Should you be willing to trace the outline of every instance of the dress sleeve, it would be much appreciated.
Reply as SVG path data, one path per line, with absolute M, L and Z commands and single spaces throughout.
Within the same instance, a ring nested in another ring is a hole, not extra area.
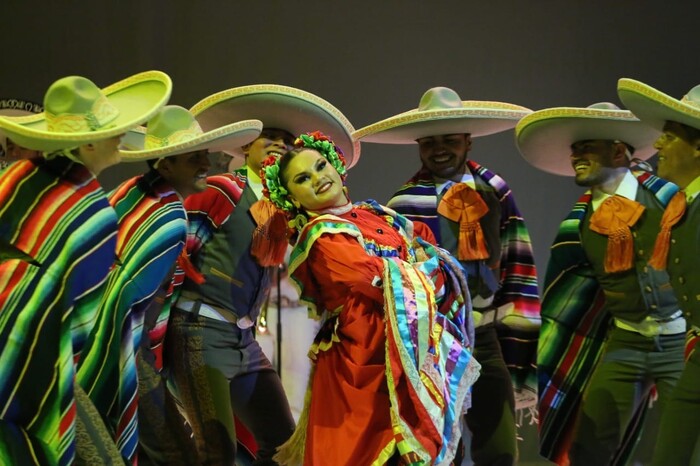
M 379 303 L 383 303 L 383 290 L 381 284 L 383 262 L 381 258 L 368 255 L 357 239 L 345 234 L 324 234 L 317 239 L 312 246 L 307 259 L 293 273 L 295 278 L 306 287 L 301 294 L 327 301 L 336 297 L 347 296 L 351 294 L 359 294 Z M 310 282 L 317 291 L 310 289 Z M 327 296 L 331 293 L 335 296 Z
M 420 237 L 432 245 L 437 246 L 437 241 L 431 229 L 427 224 L 420 221 L 413 221 L 414 229 L 414 237 Z

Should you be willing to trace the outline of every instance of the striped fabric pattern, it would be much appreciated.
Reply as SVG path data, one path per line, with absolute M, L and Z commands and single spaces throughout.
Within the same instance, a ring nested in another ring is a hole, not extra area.
M 435 248 L 430 247 L 426 250 L 432 256 L 431 260 L 410 266 L 394 260 L 385 259 L 383 282 L 391 285 L 385 287 L 385 298 L 387 345 L 388 349 L 386 361 L 389 392 L 395 412 L 395 431 L 401 432 L 401 440 L 397 440 L 397 448 L 402 455 L 428 450 L 418 446 L 428 441 L 426 432 L 415 432 L 404 420 L 404 409 L 416 413 L 429 420 L 427 431 L 433 430 L 434 442 L 439 447 L 437 456 L 424 455 L 421 462 L 416 463 L 452 464 L 461 434 L 460 420 L 469 389 L 478 376 L 479 365 L 465 346 L 470 346 L 470 341 L 453 322 L 437 312 L 436 296 L 433 292 L 429 277 L 432 273 L 429 269 L 440 265 L 446 274 L 459 274 L 458 270 L 451 270 L 446 263 L 438 261 Z M 397 392 L 394 374 L 397 363 L 402 367 L 396 372 L 407 379 L 411 396 L 403 399 Z M 469 293 L 466 282 L 462 282 L 464 289 L 456 288 L 451 294 L 441 297 L 449 301 Z M 463 304 L 456 316 L 463 320 L 469 308 Z
M 117 219 L 99 183 L 85 167 L 60 155 L 49 160 L 35 159 L 16 162 L 0 176 L 0 245 L 22 251 L 31 261 L 15 259 L 0 261 L 0 420 L 20 428 L 13 431 L 21 436 L 12 447 L 5 436 L 0 444 L 0 464 L 53 464 L 66 465 L 72 462 L 75 452 L 74 351 L 80 351 L 81 337 L 95 320 L 95 309 L 88 305 L 94 296 L 100 294 L 115 256 Z M 17 458 L 19 445 L 30 445 L 42 451 L 25 452 L 29 456 Z M 14 454 L 6 453 L 14 447 Z
M 540 454 L 559 464 L 564 464 L 576 417 L 584 391 L 594 367 L 602 353 L 604 340 L 610 321 L 610 316 L 601 312 L 604 301 L 603 293 L 596 280 L 581 244 L 580 228 L 591 200 L 591 191 L 580 197 L 567 217 L 561 224 L 553 244 L 546 274 L 542 308 L 542 326 L 539 339 L 537 363 L 539 392 Z M 652 192 L 664 207 L 679 188 L 647 172 L 633 172 L 643 188 Z
M 76 379 L 91 399 L 109 427 L 114 430 L 117 446 L 127 461 L 135 462 L 138 440 L 137 409 L 137 376 L 135 354 L 141 342 L 145 312 L 156 292 L 170 274 L 174 264 L 184 245 L 187 225 L 186 214 L 179 196 L 154 170 L 144 175 L 133 178 L 120 185 L 110 196 L 110 203 L 116 211 L 119 221 L 117 248 L 118 262 L 109 275 L 107 288 L 99 307 L 97 322 L 87 341 L 82 353 Z
M 521 398 L 524 404 L 534 403 L 536 383 L 534 362 L 537 332 L 540 322 L 540 304 L 535 263 L 529 233 L 508 185 L 501 177 L 472 160 L 468 160 L 467 165 L 474 177 L 479 178 L 492 187 L 500 198 L 501 212 L 501 238 L 500 287 L 495 295 L 494 305 L 499 306 L 508 303 L 514 303 L 514 315 L 523 318 L 509 321 L 509 326 L 498 326 L 499 337 L 506 364 L 510 370 L 516 390 L 516 398 Z M 412 220 L 426 222 L 440 242 L 439 221 L 437 210 L 437 196 L 434 179 L 427 170 L 421 169 L 403 186 L 399 189 L 387 205 Z M 511 323 L 519 320 L 526 324 L 521 327 Z

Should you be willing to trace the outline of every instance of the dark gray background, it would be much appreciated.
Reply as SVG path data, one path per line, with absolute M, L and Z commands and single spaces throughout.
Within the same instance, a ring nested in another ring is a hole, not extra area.
M 325 98 L 344 112 L 356 128 L 416 107 L 425 89 L 440 85 L 453 88 L 465 99 L 505 101 L 536 109 L 554 106 L 584 106 L 601 101 L 619 102 L 615 89 L 618 77 L 636 78 L 679 98 L 700 81 L 700 45 L 699 32 L 700 2 L 688 0 L 448 1 L 249 1 L 123 1 L 103 2 L 3 0 L 0 4 L 1 40 L 3 51 L 0 96 L 41 101 L 44 91 L 57 78 L 71 74 L 85 75 L 102 87 L 141 70 L 158 69 L 167 72 L 175 82 L 171 102 L 188 107 L 207 95 L 230 87 L 258 83 L 274 83 L 298 87 Z M 538 172 L 524 161 L 514 147 L 512 131 L 475 140 L 470 157 L 498 172 L 509 182 L 530 229 L 541 277 L 544 273 L 549 247 L 558 225 L 581 191 L 571 179 Z M 363 144 L 361 159 L 349 176 L 350 195 L 355 200 L 371 197 L 383 202 L 418 168 L 417 147 Z M 138 164 L 117 166 L 100 176 L 107 188 L 146 168 Z M 524 459 L 531 447 L 525 444 Z

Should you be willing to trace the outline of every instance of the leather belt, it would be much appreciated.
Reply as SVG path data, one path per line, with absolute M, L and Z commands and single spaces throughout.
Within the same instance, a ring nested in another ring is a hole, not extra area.
M 189 312 L 197 315 L 215 320 L 234 324 L 241 329 L 247 329 L 253 326 L 255 322 L 248 316 L 239 317 L 229 310 L 222 307 L 204 303 L 200 300 L 194 300 L 181 296 L 175 304 L 176 308 L 182 311 Z
M 686 322 L 682 315 L 682 311 L 679 310 L 667 319 L 659 320 L 649 316 L 639 322 L 633 322 L 618 318 L 614 318 L 614 322 L 617 327 L 627 331 L 635 332 L 647 337 L 651 337 L 659 335 L 673 335 L 686 332 Z

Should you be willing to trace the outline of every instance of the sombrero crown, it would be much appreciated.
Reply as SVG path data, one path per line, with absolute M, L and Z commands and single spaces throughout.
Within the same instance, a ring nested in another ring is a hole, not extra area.
M 161 158 L 200 150 L 221 151 L 246 144 L 258 137 L 262 128 L 262 122 L 258 120 L 247 120 L 233 123 L 205 132 L 190 111 L 180 106 L 170 105 L 164 107 L 154 118 L 149 121 L 145 134 L 138 129 L 130 132 L 128 140 L 133 141 L 133 136 L 141 136 L 143 142 L 137 145 L 143 146 L 143 150 L 122 150 L 122 161 L 138 161 L 156 158 Z
M 523 157 L 536 168 L 554 174 L 566 176 L 575 176 L 569 160 L 572 143 L 588 140 L 618 140 L 635 148 L 634 157 L 644 160 L 654 153 L 653 143 L 658 135 L 656 131 L 643 124 L 631 112 L 621 109 L 612 103 L 602 102 L 585 108 L 573 107 L 561 107 L 539 110 L 523 118 L 515 127 L 516 144 Z
M 460 97 L 454 90 L 444 87 L 435 87 L 425 92 L 420 101 L 418 108 L 399 114 L 357 130 L 352 134 L 356 139 L 368 142 L 395 144 L 407 144 L 414 143 L 420 138 L 439 135 L 467 133 L 474 137 L 485 136 L 513 128 L 518 120 L 531 113 L 531 109 L 507 103 L 488 101 L 462 101 Z
M 29 149 L 49 152 L 62 149 L 69 149 L 93 142 L 121 135 L 131 128 L 148 120 L 166 103 L 170 96 L 172 88 L 172 82 L 166 74 L 158 71 L 150 71 L 135 75 L 113 84 L 101 90 L 89 79 L 78 76 L 71 76 L 57 80 L 47 91 L 44 100 L 44 113 L 25 117 L 0 117 L 0 129 L 9 137 L 18 144 Z
M 669 96 L 639 81 L 622 77 L 618 82 L 618 95 L 622 101 L 640 120 L 661 132 L 667 121 L 674 121 L 700 130 L 700 85 L 695 86 L 680 100 Z
M 293 135 L 316 131 L 320 131 L 329 136 L 340 147 L 346 158 L 349 168 L 358 162 L 360 154 L 360 144 L 352 138 L 353 127 L 346 117 L 335 107 L 324 99 L 305 91 L 287 86 L 266 84 L 256 84 L 228 89 L 209 96 L 193 106 L 190 110 L 196 117 L 205 131 L 220 126 L 223 121 L 231 121 L 247 119 L 257 119 L 262 121 L 265 128 L 275 128 L 284 130 Z M 236 156 L 242 156 L 242 150 L 226 150 L 227 153 Z

